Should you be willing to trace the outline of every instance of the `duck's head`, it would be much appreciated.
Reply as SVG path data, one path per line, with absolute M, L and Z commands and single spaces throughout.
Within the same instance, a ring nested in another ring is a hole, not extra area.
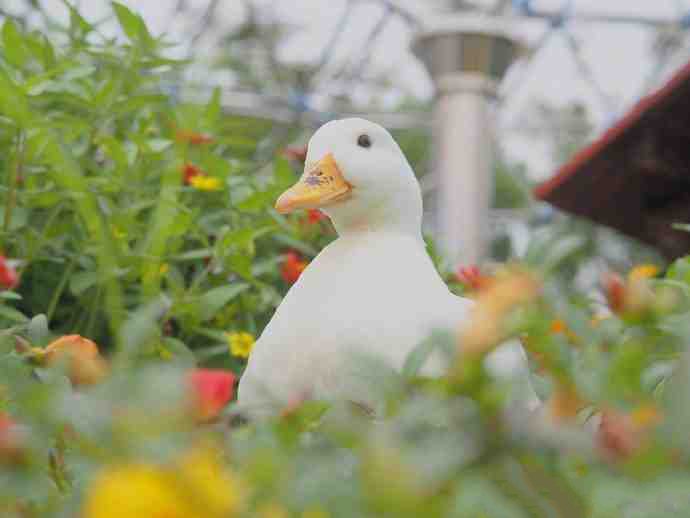
M 422 203 L 419 185 L 409 164 L 396 142 L 383 127 L 364 119 L 353 118 L 332 121 L 321 127 L 309 141 L 304 173 L 296 184 L 280 196 L 276 203 L 276 210 L 281 213 L 288 213 L 300 209 L 320 209 L 331 218 L 339 234 L 364 230 L 398 230 L 419 234 L 421 225 Z

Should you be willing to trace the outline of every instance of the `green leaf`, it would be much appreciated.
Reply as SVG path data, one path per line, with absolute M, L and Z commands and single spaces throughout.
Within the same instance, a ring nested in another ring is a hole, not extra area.
M 247 280 L 252 280 L 251 268 L 252 264 L 251 258 L 243 253 L 241 254 L 232 254 L 226 258 L 226 264 L 228 268 Z
M 31 115 L 28 103 L 24 92 L 19 88 L 15 84 L 5 73 L 0 67 L 0 113 L 5 116 L 11 118 L 19 127 L 29 127 L 31 123 Z
M 203 116 L 207 125 L 211 127 L 215 126 L 219 120 L 222 113 L 221 98 L 221 90 L 219 87 L 215 87 L 212 96 L 208 104 L 205 109 Z
M 78 38 L 82 38 L 84 37 L 93 30 L 93 26 L 87 22 L 71 4 L 67 0 L 63 0 L 63 4 L 68 8 L 70 15 L 70 33 Z
M 78 272 L 72 275 L 69 282 L 70 292 L 78 297 L 80 295 L 93 286 L 99 281 L 99 276 L 97 272 L 93 271 L 88 271 L 86 272 Z
M 118 359 L 128 359 L 139 350 L 142 345 L 160 333 L 158 321 L 171 307 L 171 300 L 167 297 L 162 295 L 139 309 L 127 319 L 120 330 L 119 343 Z
M 0 316 L 14 322 L 23 323 L 27 322 L 29 319 L 24 314 L 12 307 L 0 304 Z
M 408 355 L 405 360 L 402 371 L 402 375 L 407 378 L 413 378 L 418 375 L 419 371 L 424 365 L 434 351 L 441 350 L 447 355 L 451 354 L 453 346 L 453 339 L 451 334 L 438 332 L 433 334 L 430 338 L 424 341 L 412 350 Z
M 207 292 L 200 297 L 199 304 L 200 314 L 202 322 L 211 319 L 221 309 L 237 296 L 245 291 L 249 288 L 249 284 L 243 283 L 236 283 L 226 286 L 218 287 Z
M 6 290 L 1 292 L 0 293 L 0 299 L 9 300 L 21 300 L 22 296 L 19 294 L 13 291 Z
M 166 350 L 172 354 L 174 362 L 175 361 L 191 367 L 196 364 L 196 358 L 194 354 L 184 342 L 174 337 L 163 337 L 163 344 Z
M 281 191 L 291 186 L 296 180 L 296 176 L 288 160 L 284 158 L 276 158 L 274 165 L 274 170 L 275 186 L 276 190 Z
M 12 20 L 8 18 L 3 25 L 2 32 L 3 53 L 8 62 L 18 68 L 23 68 L 26 63 L 30 58 L 30 55 L 25 45 L 24 40 L 20 32 Z
M 138 43 L 149 44 L 153 41 L 143 20 L 139 15 L 134 13 L 122 4 L 118 2 L 113 2 L 112 5 L 119 23 L 122 29 L 132 43 Z

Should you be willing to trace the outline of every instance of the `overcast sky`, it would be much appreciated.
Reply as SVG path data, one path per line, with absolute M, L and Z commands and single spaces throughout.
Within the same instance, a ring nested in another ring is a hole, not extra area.
M 564 104 L 574 100 L 582 101 L 589 109 L 600 129 L 609 124 L 642 94 L 644 84 L 654 65 L 649 52 L 652 31 L 636 26 L 571 23 L 570 29 L 581 44 L 581 55 L 592 71 L 594 79 L 615 103 L 612 111 L 580 73 L 562 37 L 555 35 L 540 51 L 530 66 L 526 79 L 516 91 L 509 89 L 499 119 L 499 126 L 512 128 L 501 133 L 503 143 L 515 158 L 527 160 L 535 173 L 540 176 L 548 175 L 553 169 L 545 145 L 519 131 L 520 117 L 530 99 L 544 99 L 556 104 Z M 317 59 L 326 44 L 345 8 L 346 0 L 254 0 L 280 19 L 299 28 L 286 43 L 281 57 L 290 61 L 308 61 Z M 394 70 L 394 79 L 400 90 L 390 98 L 391 103 L 402 94 L 409 94 L 423 100 L 433 97 L 433 87 L 423 67 L 408 49 L 414 35 L 412 29 L 400 18 L 389 23 L 374 47 L 366 50 L 372 54 L 371 68 Z M 690 0 L 573 0 L 574 11 L 617 13 L 677 19 L 683 14 L 690 12 Z M 336 49 L 335 61 L 349 58 L 363 51 L 362 45 L 383 11 L 377 2 L 362 0 L 357 5 Z M 154 33 L 168 31 L 173 39 L 182 39 L 188 27 L 196 22 L 192 17 L 170 26 L 170 14 L 177 0 L 122 0 L 142 14 Z M 220 25 L 233 26 L 241 22 L 245 14 L 242 2 L 235 0 L 221 0 L 215 22 Z M 547 28 L 543 22 L 528 22 L 515 25 L 515 31 L 528 43 L 536 43 Z M 399 4 L 422 16 L 444 0 L 398 0 Z M 106 2 L 99 0 L 83 0 L 80 7 L 89 19 L 97 19 L 107 12 Z M 564 4 L 564 0 L 535 0 L 532 5 L 541 9 L 557 9 Z M 59 0 L 42 0 L 59 17 L 65 12 Z M 188 5 L 201 8 L 207 4 L 208 0 L 187 0 Z M 506 85 L 512 85 L 519 72 L 519 68 L 506 78 Z M 675 64 L 679 64 L 690 58 L 686 56 L 676 56 Z M 3 0 L 3 5 L 11 5 L 18 0 Z

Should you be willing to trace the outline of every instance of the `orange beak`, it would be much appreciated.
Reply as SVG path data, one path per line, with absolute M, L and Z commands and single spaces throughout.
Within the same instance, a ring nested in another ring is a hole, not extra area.
M 332 154 L 329 153 L 312 167 L 306 169 L 299 181 L 278 198 L 275 207 L 279 213 L 286 214 L 299 209 L 317 209 L 332 204 L 347 198 L 351 192 L 352 186 L 346 182 Z

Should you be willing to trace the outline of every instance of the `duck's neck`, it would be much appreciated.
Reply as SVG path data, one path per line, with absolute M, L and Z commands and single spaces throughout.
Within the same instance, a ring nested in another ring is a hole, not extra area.
M 372 199 L 356 198 L 340 205 L 334 205 L 326 210 L 332 221 L 339 236 L 344 237 L 363 233 L 380 232 L 406 234 L 422 240 L 422 201 L 421 194 L 418 188 L 398 192 L 383 199 Z

